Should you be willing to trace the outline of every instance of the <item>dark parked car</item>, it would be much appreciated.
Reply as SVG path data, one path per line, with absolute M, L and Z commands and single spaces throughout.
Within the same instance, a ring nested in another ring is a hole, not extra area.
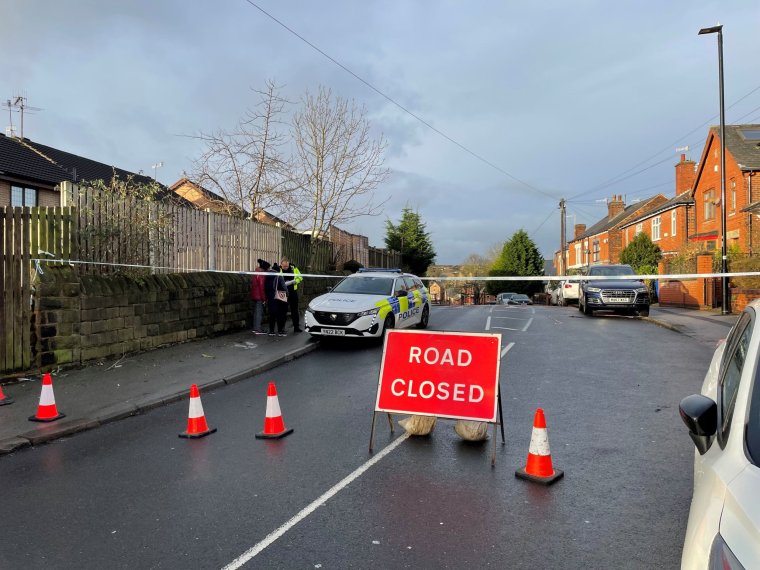
M 587 315 L 592 315 L 595 310 L 607 310 L 622 314 L 648 316 L 650 301 L 648 290 L 644 282 L 639 279 L 627 279 L 623 277 L 636 275 L 630 265 L 597 265 L 589 267 L 585 279 L 581 281 L 579 297 L 579 310 Z M 601 277 L 614 277 L 619 275 L 622 279 L 597 279 Z
M 533 303 L 527 295 L 523 294 L 516 294 L 509 298 L 506 304 L 511 305 L 532 305 Z

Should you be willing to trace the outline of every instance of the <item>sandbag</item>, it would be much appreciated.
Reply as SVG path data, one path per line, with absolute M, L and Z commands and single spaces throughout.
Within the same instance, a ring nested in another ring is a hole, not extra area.
M 454 428 L 455 432 L 463 439 L 467 441 L 485 441 L 489 437 L 487 432 L 489 423 L 470 420 L 459 420 L 455 423 Z
M 426 416 L 414 415 L 410 417 L 400 420 L 399 423 L 410 435 L 424 436 L 430 434 L 435 426 L 437 419 L 435 416 Z

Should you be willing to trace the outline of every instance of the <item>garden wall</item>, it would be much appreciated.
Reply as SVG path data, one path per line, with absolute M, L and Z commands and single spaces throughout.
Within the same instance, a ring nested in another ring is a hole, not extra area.
M 250 276 L 209 272 L 167 274 L 136 277 L 121 275 L 81 275 L 72 267 L 46 267 L 34 289 L 31 340 L 34 366 L 46 370 L 59 366 L 76 365 L 92 360 L 112 357 L 247 328 L 251 326 Z M 299 288 L 301 312 L 312 297 L 323 292 L 335 282 L 327 278 L 303 283 Z

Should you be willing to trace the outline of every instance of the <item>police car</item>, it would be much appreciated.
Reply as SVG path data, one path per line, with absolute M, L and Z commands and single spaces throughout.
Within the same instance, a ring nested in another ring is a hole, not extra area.
M 382 337 L 387 329 L 413 327 L 426 328 L 429 322 L 430 308 L 427 289 L 418 277 L 404 273 L 399 269 L 362 269 L 357 273 L 347 276 L 329 292 L 312 300 L 305 312 L 305 330 L 315 336 Z

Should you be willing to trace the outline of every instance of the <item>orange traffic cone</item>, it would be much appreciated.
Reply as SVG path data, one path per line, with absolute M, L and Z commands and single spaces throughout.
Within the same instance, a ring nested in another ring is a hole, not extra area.
M 271 381 L 268 386 L 268 394 L 264 430 L 254 435 L 258 439 L 278 439 L 286 436 L 293 432 L 293 429 L 286 429 L 282 417 L 277 395 L 275 384 Z
M 4 395 L 1 385 L 0 388 L 0 406 L 12 404 L 14 401 L 14 399 L 8 396 Z
M 543 410 L 538 408 L 535 414 L 532 434 L 526 466 L 514 472 L 516 477 L 548 485 L 563 477 L 564 473 L 560 470 L 556 470 L 553 468 L 545 419 Z
M 190 397 L 187 430 L 178 435 L 182 438 L 200 438 L 210 434 L 216 432 L 217 428 L 209 428 L 206 421 L 197 385 L 193 384 L 190 390 Z
M 30 421 L 43 422 L 51 422 L 59 419 L 65 417 L 65 414 L 58 412 L 55 402 L 51 375 L 47 372 L 43 377 L 41 393 L 37 414 L 28 418 Z

